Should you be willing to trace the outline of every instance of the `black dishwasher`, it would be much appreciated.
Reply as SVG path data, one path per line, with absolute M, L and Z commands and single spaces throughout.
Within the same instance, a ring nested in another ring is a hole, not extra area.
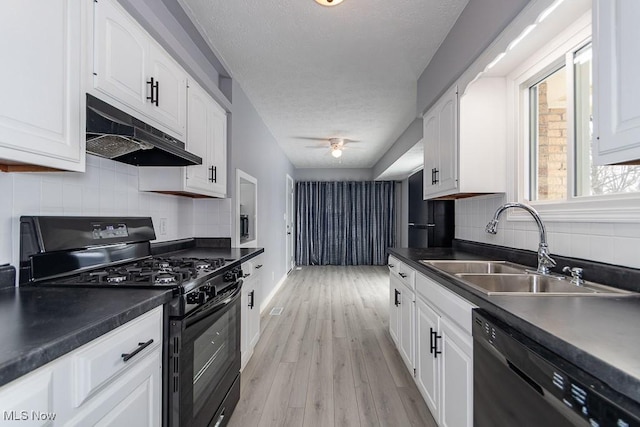
M 481 310 L 475 310 L 473 317 L 474 363 L 474 427 L 493 427 L 508 426 L 527 427 L 550 426 L 554 427 L 571 426 L 613 426 L 617 427 L 640 426 L 640 405 L 614 391 L 610 387 L 546 349 L 498 319 Z

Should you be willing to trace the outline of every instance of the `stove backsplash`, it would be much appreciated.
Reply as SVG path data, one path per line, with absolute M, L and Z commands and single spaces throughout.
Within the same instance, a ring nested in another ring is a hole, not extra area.
M 87 172 L 0 173 L 0 192 L 2 199 L 0 206 L 0 263 L 10 263 L 15 266 L 19 264 L 19 216 L 24 215 L 145 216 L 152 217 L 158 241 L 166 241 L 196 236 L 201 237 L 231 237 L 231 199 L 197 199 L 138 191 L 138 169 L 133 166 L 94 156 L 87 155 Z

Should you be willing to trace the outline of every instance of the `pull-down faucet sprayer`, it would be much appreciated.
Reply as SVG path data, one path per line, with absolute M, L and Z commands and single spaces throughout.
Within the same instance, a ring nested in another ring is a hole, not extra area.
M 549 269 L 555 266 L 556 262 L 550 257 L 546 236 L 546 229 L 537 211 L 530 206 L 520 203 L 506 203 L 499 207 L 496 211 L 492 220 L 487 225 L 485 229 L 487 233 L 493 234 L 497 234 L 497 228 L 500 215 L 506 210 L 510 208 L 519 208 L 525 210 L 533 217 L 536 222 L 538 227 L 540 240 L 538 250 L 538 264 L 536 272 L 540 274 L 546 275 L 550 273 Z

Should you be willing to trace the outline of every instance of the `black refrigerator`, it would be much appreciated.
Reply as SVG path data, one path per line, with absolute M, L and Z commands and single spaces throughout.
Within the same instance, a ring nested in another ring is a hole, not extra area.
M 438 247 L 451 247 L 454 236 L 455 228 L 455 202 L 452 200 L 431 200 L 427 201 L 423 200 L 423 172 L 422 170 L 412 175 L 408 180 L 408 247 L 415 248 Z

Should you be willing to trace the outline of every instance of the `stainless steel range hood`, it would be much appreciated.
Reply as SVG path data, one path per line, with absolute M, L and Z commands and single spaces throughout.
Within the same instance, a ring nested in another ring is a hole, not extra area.
M 185 144 L 175 139 L 161 131 L 108 104 L 90 95 L 87 95 L 86 140 L 86 149 L 88 153 L 137 166 L 186 166 L 202 164 L 201 158 L 185 150 Z

